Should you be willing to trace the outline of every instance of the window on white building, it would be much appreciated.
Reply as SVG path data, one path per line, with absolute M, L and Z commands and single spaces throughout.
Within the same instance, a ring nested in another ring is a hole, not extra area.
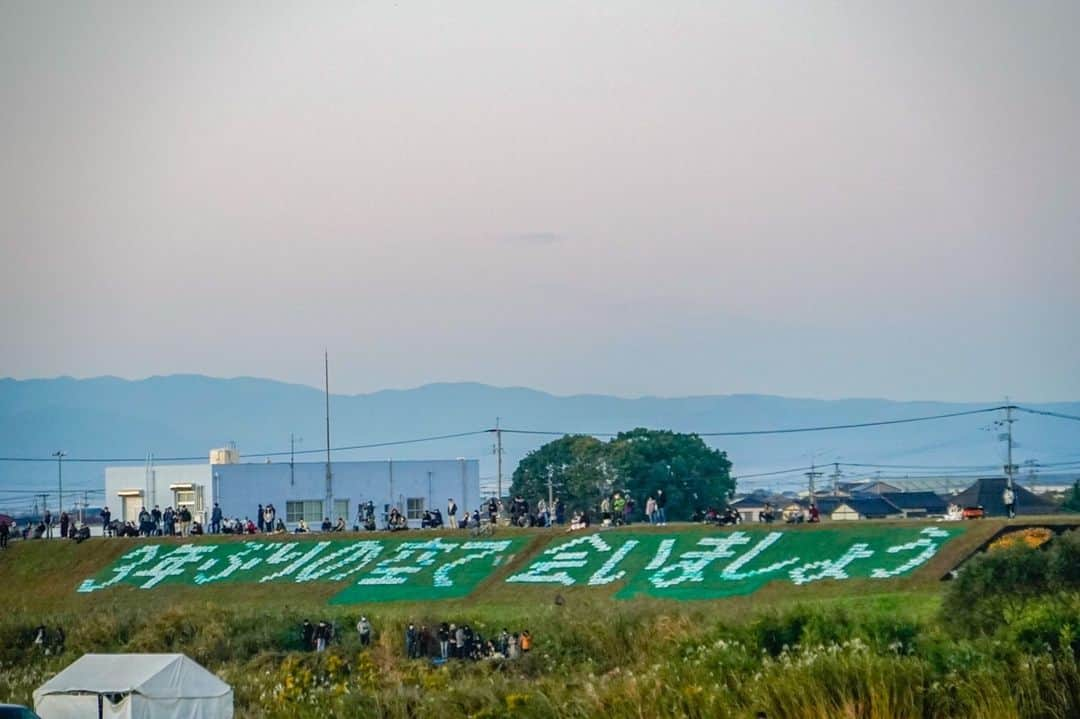
M 348 521 L 350 517 L 349 512 L 349 499 L 335 499 L 333 503 L 334 510 L 331 520 L 336 522 L 337 518 L 341 517 Z
M 406 512 L 407 519 L 414 520 L 421 520 L 425 507 L 425 499 L 421 497 L 422 498 L 407 498 L 406 503 L 407 514 Z
M 319 500 L 295 500 L 297 501 L 286 501 L 286 521 L 292 523 L 298 522 L 302 519 L 309 524 L 321 524 L 324 517 L 323 512 L 323 501 Z

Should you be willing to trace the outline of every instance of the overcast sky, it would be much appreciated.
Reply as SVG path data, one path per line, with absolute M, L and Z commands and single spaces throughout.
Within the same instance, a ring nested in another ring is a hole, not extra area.
M 805 396 L 962 400 L 1077 400 L 1080 390 L 1080 2 L 506 2 L 18 2 L 0 0 L 0 377 L 169 374 L 252 375 L 320 385 L 323 347 L 330 349 L 334 389 L 355 393 L 452 379 L 630 396 L 752 392 Z

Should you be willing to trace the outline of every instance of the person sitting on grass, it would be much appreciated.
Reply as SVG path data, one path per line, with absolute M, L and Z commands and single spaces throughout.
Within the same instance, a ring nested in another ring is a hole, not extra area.
M 340 516 L 334 526 L 332 531 L 337 532 L 344 532 L 346 528 L 346 524 L 343 517 Z

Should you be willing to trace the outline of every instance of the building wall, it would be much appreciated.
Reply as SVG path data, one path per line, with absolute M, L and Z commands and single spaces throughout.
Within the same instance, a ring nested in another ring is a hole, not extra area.
M 835 521 L 848 521 L 861 519 L 861 515 L 847 504 L 840 504 L 830 515 L 831 519 Z
M 743 523 L 756 523 L 761 521 L 760 517 L 761 513 L 764 509 L 764 505 L 751 505 L 745 506 L 735 505 L 735 507 L 740 513 Z
M 326 484 L 326 465 L 322 462 L 297 463 L 290 469 L 289 463 L 212 465 L 214 494 L 225 516 L 256 519 L 257 505 L 273 504 L 278 517 L 287 520 L 288 501 L 305 501 L 322 503 L 320 513 L 334 521 L 342 514 L 349 528 L 356 524 L 358 506 L 370 500 L 375 504 L 377 520 L 381 527 L 386 505 L 397 506 L 403 513 L 409 509 L 409 499 L 417 500 L 413 508 L 439 508 L 445 513 L 448 498 L 453 497 L 459 506 L 459 517 L 466 508 L 475 509 L 481 503 L 478 460 L 432 460 L 337 462 L 332 463 L 333 493 L 335 504 L 347 500 L 347 508 L 331 511 L 325 506 Z M 410 525 L 419 527 L 420 519 L 410 519 Z M 293 528 L 297 522 L 289 521 L 289 529 Z M 312 515 L 306 519 L 312 524 Z
M 193 511 L 194 518 L 201 521 L 209 517 L 209 509 L 212 505 L 210 464 L 196 465 L 168 465 L 156 466 L 148 471 L 144 466 L 121 467 L 107 467 L 105 473 L 106 506 L 110 508 L 113 519 L 136 521 L 139 509 L 144 506 L 150 511 L 156 504 L 163 510 L 170 505 L 176 508 L 176 498 L 169 485 L 190 484 L 203 488 L 203 512 Z M 124 516 L 125 503 L 120 495 L 122 491 L 138 491 L 142 493 L 137 500 L 128 502 L 129 515 L 133 506 L 134 516 Z

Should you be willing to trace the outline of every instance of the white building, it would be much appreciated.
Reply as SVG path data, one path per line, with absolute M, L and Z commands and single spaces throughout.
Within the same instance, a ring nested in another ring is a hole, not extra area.
M 151 511 L 156 504 L 162 510 L 169 506 L 177 510 L 183 506 L 188 507 L 194 519 L 202 522 L 209 517 L 209 510 L 213 502 L 210 491 L 211 479 L 211 464 L 195 465 L 107 467 L 105 471 L 105 504 L 111 511 L 113 519 L 136 522 L 140 511 L 144 507 Z
M 343 517 L 350 528 L 355 524 L 359 506 L 372 501 L 380 528 L 390 507 L 396 507 L 407 516 L 411 526 L 419 527 L 424 510 L 438 508 L 445 514 L 448 499 L 452 497 L 459 506 L 459 517 L 467 510 L 477 509 L 481 502 L 478 460 L 454 459 L 450 460 L 426 460 L 344 461 L 331 463 L 330 503 L 327 502 L 326 462 L 171 465 L 144 467 L 107 467 L 105 473 L 106 501 L 115 520 L 136 521 L 141 508 L 189 507 L 194 518 L 208 528 L 214 502 L 219 503 L 225 516 L 256 519 L 257 505 L 272 504 L 291 530 L 302 518 L 315 530 L 325 518 Z
M 481 501 L 478 460 L 455 459 L 451 460 L 402 460 L 335 462 L 331 463 L 331 482 L 332 506 L 327 504 L 326 462 L 212 465 L 213 495 L 226 517 L 255 518 L 258 505 L 272 504 L 291 530 L 302 517 L 312 528 L 317 528 L 325 517 L 335 521 L 342 516 L 350 527 L 356 524 L 358 508 L 370 500 L 375 506 L 377 522 L 382 526 L 384 513 L 395 506 L 408 518 L 410 525 L 419 527 L 424 510 L 438 508 L 445 514 L 448 499 L 453 498 L 459 506 L 459 518 L 465 510 L 478 508 Z

